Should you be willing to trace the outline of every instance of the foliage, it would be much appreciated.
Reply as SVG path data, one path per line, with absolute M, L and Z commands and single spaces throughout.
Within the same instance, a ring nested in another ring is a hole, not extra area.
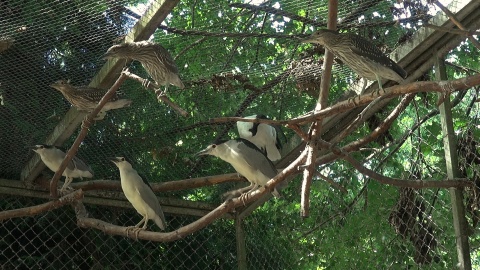
M 320 58 L 313 47 L 281 36 L 308 33 L 313 29 L 310 25 L 279 15 L 230 7 L 227 2 L 197 1 L 180 1 L 163 24 L 173 28 L 221 33 L 246 33 L 258 35 L 251 37 L 226 37 L 222 35 L 174 35 L 158 29 L 152 39 L 167 48 L 176 59 L 182 79 L 188 87 L 184 90 L 168 88 L 169 97 L 191 114 L 186 119 L 164 104 L 158 103 L 154 94 L 146 91 L 136 82 L 128 81 L 120 88 L 133 102 L 132 107 L 108 113 L 106 120 L 93 124 L 78 153 L 93 166 L 96 179 L 118 179 L 118 170 L 104 157 L 126 155 L 136 162 L 135 168 L 145 174 L 150 182 L 164 182 L 234 172 L 228 164 L 213 157 L 197 158 L 194 154 L 216 139 L 238 136 L 232 125 L 208 123 L 210 119 L 223 116 L 265 114 L 276 119 L 287 119 L 301 115 L 314 108 L 317 97 L 300 92 L 291 76 L 252 97 L 252 91 L 243 82 L 232 77 L 237 74 L 257 89 L 275 80 L 290 68 L 292 62 L 308 54 Z M 68 0 L 61 3 L 44 1 L 10 1 L 0 4 L 0 12 L 7 14 L 0 22 L 7 30 L 0 35 L 9 35 L 16 40 L 15 46 L 0 54 L 0 93 L 3 102 L 0 108 L 0 178 L 19 179 L 24 165 L 34 154 L 24 146 L 42 143 L 71 106 L 49 84 L 58 79 L 71 79 L 74 85 L 88 84 L 104 63 L 101 56 L 119 36 L 124 35 L 137 20 L 117 8 L 128 4 L 135 6 L 146 1 L 110 2 Z M 301 180 L 299 176 L 290 182 L 282 200 L 270 200 L 245 219 L 248 269 L 402 269 L 416 266 L 414 245 L 396 233 L 387 219 L 399 197 L 397 188 L 384 186 L 359 174 L 348 163 L 337 161 L 317 169 L 348 190 L 346 195 L 319 178 L 314 180 L 311 195 L 311 217 L 304 219 L 299 218 Z M 27 268 L 94 268 L 229 269 L 237 267 L 233 220 L 222 219 L 193 235 L 175 242 L 158 244 L 113 237 L 91 230 L 79 229 L 72 219 L 74 215 L 70 209 L 53 211 L 41 216 L 11 220 L 0 226 L 11 233 L 0 241 L 2 267 Z M 370 154 L 383 146 L 376 142 L 354 156 L 365 165 L 389 177 L 412 179 L 415 172 L 420 179 L 446 179 L 440 117 L 431 117 L 410 133 L 417 122 L 435 108 L 437 95 L 419 95 L 388 131 L 396 141 L 408 134 L 398 151 L 391 147 L 371 158 Z M 341 31 L 357 33 L 369 38 L 388 53 L 419 26 L 418 21 L 394 26 L 381 22 L 392 22 L 400 14 L 420 14 L 424 20 L 426 5 L 405 6 L 403 11 L 390 12 L 395 1 L 391 0 L 365 7 L 361 15 L 344 24 Z M 429 215 L 434 222 L 438 247 L 433 252 L 437 258 L 428 267 L 446 269 L 454 268 L 456 257 L 448 193 L 444 190 L 418 191 L 428 205 Z M 325 23 L 326 1 L 305 1 L 277 1 L 271 6 Z M 231 183 L 217 186 L 165 193 L 161 196 L 179 198 L 218 204 L 222 193 L 233 188 Z M 329 104 L 335 103 L 358 77 L 341 63 L 335 62 Z M 131 211 L 90 207 L 89 212 L 95 217 L 117 224 L 134 225 L 140 216 Z M 448 55 L 457 65 L 479 70 L 478 50 L 466 41 Z M 465 114 L 473 95 L 468 94 L 454 110 L 455 130 L 462 130 L 477 123 L 475 116 Z M 172 229 L 183 226 L 197 218 L 166 215 Z M 370 133 L 371 129 L 365 125 L 338 144 L 345 145 Z M 2 200 L 0 209 L 13 209 L 31 204 L 14 200 Z M 346 1 L 339 13 L 345 15 L 364 1 Z M 450 66 L 447 71 L 451 78 L 464 77 L 466 72 Z M 384 119 L 399 101 L 394 99 L 377 117 Z M 141 65 L 134 63 L 129 68 L 134 73 L 147 78 Z M 284 129 L 288 139 L 293 137 L 293 131 Z M 278 35 L 278 38 L 264 38 L 263 34 Z M 64 145 L 71 146 L 73 136 Z M 480 240 L 473 234 L 474 244 Z M 33 253 L 23 251 L 35 248 Z

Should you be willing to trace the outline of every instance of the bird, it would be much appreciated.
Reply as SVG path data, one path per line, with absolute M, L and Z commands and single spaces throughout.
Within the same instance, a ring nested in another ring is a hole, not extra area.
M 130 229 L 134 228 L 138 237 L 138 231 L 146 229 L 149 220 L 153 220 L 158 227 L 162 230 L 165 230 L 166 226 L 165 217 L 159 202 L 150 185 L 145 179 L 141 177 L 133 167 L 130 161 L 124 157 L 111 157 L 110 159 L 118 168 L 120 172 L 121 187 L 128 201 L 132 204 L 135 209 L 143 218 L 136 226 L 128 228 Z M 143 222 L 143 227 L 139 227 Z
M 69 81 L 65 80 L 59 80 L 49 86 L 61 92 L 66 99 L 74 106 L 79 110 L 82 111 L 90 112 L 94 110 L 107 91 L 107 90 L 85 86 L 75 86 L 71 85 Z M 116 93 L 104 106 L 101 111 L 95 119 L 96 120 L 100 120 L 105 116 L 105 112 L 110 110 L 123 108 L 128 106 L 133 102 L 128 99 L 120 99 L 118 94 Z
M 215 156 L 229 163 L 238 173 L 246 178 L 251 184 L 248 188 L 248 192 L 242 195 L 243 196 L 254 191 L 260 187 L 265 185 L 268 181 L 277 175 L 277 171 L 274 165 L 260 149 L 248 140 L 240 138 L 214 143 L 197 153 L 197 155 L 210 155 Z M 271 193 L 276 197 L 280 197 L 279 191 L 275 189 Z
M 129 59 L 139 61 L 147 72 L 152 78 L 156 82 L 157 86 L 165 86 L 168 90 L 168 85 L 172 84 L 183 90 L 185 87 L 179 76 L 177 65 L 175 64 L 174 60 L 170 54 L 164 47 L 159 44 L 147 41 L 139 41 L 137 42 L 127 42 L 110 47 L 103 56 L 104 59 L 118 58 L 121 59 Z
M 361 77 L 373 81 L 377 80 L 381 90 L 383 90 L 381 80 L 382 78 L 395 81 L 401 83 L 407 76 L 407 72 L 391 59 L 380 51 L 374 44 L 362 37 L 355 34 L 347 33 L 339 33 L 332 30 L 323 29 L 315 32 L 307 38 L 302 40 L 303 43 L 314 43 L 322 45 L 335 55 Z M 365 90 L 366 81 L 364 87 Z
M 268 124 L 260 123 L 247 122 L 237 121 L 237 129 L 240 137 L 249 141 L 256 145 L 259 149 L 263 151 L 271 161 L 275 161 L 280 159 L 281 157 L 280 151 L 282 147 L 279 137 L 279 133 L 282 133 L 278 126 L 273 126 Z M 261 114 L 244 117 L 251 119 L 268 119 L 265 115 Z
M 58 171 L 58 170 L 66 155 L 65 150 L 62 149 L 56 146 L 43 144 L 40 144 L 29 147 L 34 151 L 39 154 L 41 159 L 45 164 L 48 168 L 54 172 Z M 90 167 L 83 161 L 79 157 L 74 156 L 72 160 L 69 162 L 62 175 L 66 177 L 64 184 L 61 189 L 62 192 L 67 188 L 74 178 L 81 178 L 83 181 L 83 177 L 92 178 L 94 173 Z

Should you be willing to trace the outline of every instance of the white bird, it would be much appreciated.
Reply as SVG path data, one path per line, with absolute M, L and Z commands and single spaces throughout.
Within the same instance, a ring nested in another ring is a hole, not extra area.
M 220 142 L 217 144 L 212 144 L 203 150 L 197 153 L 197 155 L 213 155 L 231 164 L 237 172 L 246 178 L 251 184 L 250 189 L 247 194 L 252 192 L 260 186 L 264 186 L 271 179 L 277 175 L 277 171 L 274 165 L 260 149 L 249 141 L 238 137 L 237 139 Z M 279 193 L 275 188 L 271 193 L 276 197 L 280 197 Z
M 149 183 L 139 175 L 137 171 L 132 166 L 130 162 L 123 157 L 113 157 L 109 159 L 119 168 L 120 174 L 121 186 L 124 193 L 129 202 L 132 204 L 135 209 L 143 218 L 134 228 L 138 230 L 145 230 L 149 220 L 153 220 L 158 227 L 162 230 L 165 230 L 166 226 L 165 218 L 159 202 L 152 189 Z M 140 226 L 143 222 L 143 226 L 141 229 Z
M 281 131 L 272 125 L 261 123 L 246 122 L 238 121 L 237 123 L 237 127 L 240 137 L 249 141 L 256 145 L 259 149 L 263 151 L 271 161 L 275 161 L 281 158 L 280 150 L 282 146 L 280 140 L 278 136 Z M 253 115 L 244 118 L 257 119 L 269 119 L 264 115 Z
M 57 147 L 50 145 L 40 144 L 31 147 L 32 150 L 39 154 L 41 159 L 45 164 L 48 168 L 54 172 L 58 171 L 58 170 L 66 155 L 64 151 Z M 91 168 L 83 161 L 77 157 L 75 155 L 72 160 L 69 162 L 62 175 L 66 177 L 64 184 L 61 189 L 62 192 L 67 188 L 74 178 L 81 178 L 83 181 L 83 177 L 92 178 L 93 176 L 93 172 Z

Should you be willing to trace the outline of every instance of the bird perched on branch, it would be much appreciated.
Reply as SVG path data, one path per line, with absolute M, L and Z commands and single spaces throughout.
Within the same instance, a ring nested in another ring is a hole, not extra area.
M 150 185 L 145 179 L 141 177 L 135 169 L 133 169 L 132 164 L 124 157 L 113 157 L 109 159 L 119 168 L 120 174 L 121 186 L 124 193 L 129 202 L 132 204 L 135 209 L 143 218 L 138 224 L 133 227 L 137 234 L 141 230 L 145 230 L 149 220 L 153 220 L 158 227 L 162 230 L 165 230 L 166 226 L 165 218 L 159 202 Z M 143 225 L 140 229 L 140 226 L 143 222 Z
M 38 145 L 32 146 L 31 147 L 32 150 L 39 154 L 41 159 L 48 168 L 54 172 L 58 171 L 58 170 L 66 155 L 65 151 L 56 146 L 41 144 Z M 81 178 L 83 181 L 83 177 L 89 178 L 93 178 L 93 172 L 91 168 L 82 160 L 75 156 L 68 164 L 64 171 L 62 175 L 66 177 L 64 184 L 61 189 L 62 192 L 67 188 L 74 178 Z
M 277 175 L 277 170 L 273 164 L 261 150 L 249 141 L 241 138 L 231 140 L 223 141 L 216 144 L 212 144 L 203 150 L 197 153 L 197 155 L 213 155 L 231 164 L 237 172 L 246 178 L 251 184 L 248 192 L 242 195 L 243 196 L 256 190 L 261 186 L 265 186 L 268 181 Z M 280 197 L 279 193 L 275 188 L 271 193 L 276 197 Z
M 129 59 L 139 61 L 147 72 L 152 78 L 156 82 L 157 86 L 165 86 L 167 90 L 169 83 L 183 89 L 184 85 L 179 76 L 177 67 L 170 53 L 161 45 L 147 41 L 139 41 L 137 42 L 128 42 L 112 46 L 106 52 L 103 57 L 105 59 L 115 58 L 124 59 Z
M 49 86 L 61 92 L 66 99 L 74 106 L 79 110 L 89 112 L 93 111 L 108 90 L 96 88 L 85 86 L 74 86 L 69 83 L 69 81 L 59 80 Z M 103 119 L 106 112 L 110 110 L 123 108 L 128 106 L 133 102 L 128 99 L 120 99 L 118 94 L 116 93 L 104 106 L 100 112 L 95 120 Z
M 362 37 L 351 33 L 339 33 L 332 30 L 323 29 L 315 32 L 309 37 L 301 41 L 304 43 L 316 43 L 324 46 L 346 64 L 362 78 L 374 81 L 377 80 L 380 88 L 383 90 L 381 80 L 382 78 L 395 81 L 401 83 L 407 76 L 407 72 L 396 63 L 378 49 L 374 44 Z M 363 85 L 365 90 L 366 84 Z
M 282 133 L 278 126 L 273 126 L 268 124 L 260 123 L 247 122 L 237 121 L 237 128 L 240 137 L 249 141 L 256 145 L 260 150 L 264 152 L 271 161 L 275 161 L 280 159 L 281 157 L 280 151 L 282 147 L 279 137 L 280 133 Z M 255 119 L 269 119 L 264 115 L 253 115 L 244 118 Z

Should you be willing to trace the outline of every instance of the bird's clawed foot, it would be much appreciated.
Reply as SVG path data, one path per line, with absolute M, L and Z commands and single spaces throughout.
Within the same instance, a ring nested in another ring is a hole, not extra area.
M 129 67 L 124 66 L 121 72 L 123 74 L 124 74 L 128 75 L 130 72 L 128 68 Z
M 250 191 L 245 193 L 244 193 L 239 196 L 238 198 L 242 203 L 245 207 L 246 205 L 246 201 L 248 198 Z
M 70 186 L 64 186 L 66 185 L 62 186 L 63 187 L 59 190 L 62 195 L 64 195 L 66 193 L 70 193 L 74 191 L 75 190 L 74 188 Z M 66 192 L 67 191 L 69 192 Z
M 130 226 L 126 228 L 127 237 L 129 237 L 129 233 L 132 232 L 135 234 L 135 240 L 138 240 L 138 236 L 139 232 L 144 230 L 146 229 L 134 226 Z
M 158 89 L 157 90 L 156 88 L 155 93 L 157 97 L 157 100 L 160 101 L 161 97 L 166 96 L 166 92 L 161 90 L 160 88 Z
M 148 89 L 151 83 L 148 79 L 143 79 L 142 86 L 147 89 Z
M 92 122 L 88 119 L 88 115 L 86 116 L 85 116 L 82 122 L 82 126 L 81 124 L 82 129 L 87 129 L 91 126 Z

